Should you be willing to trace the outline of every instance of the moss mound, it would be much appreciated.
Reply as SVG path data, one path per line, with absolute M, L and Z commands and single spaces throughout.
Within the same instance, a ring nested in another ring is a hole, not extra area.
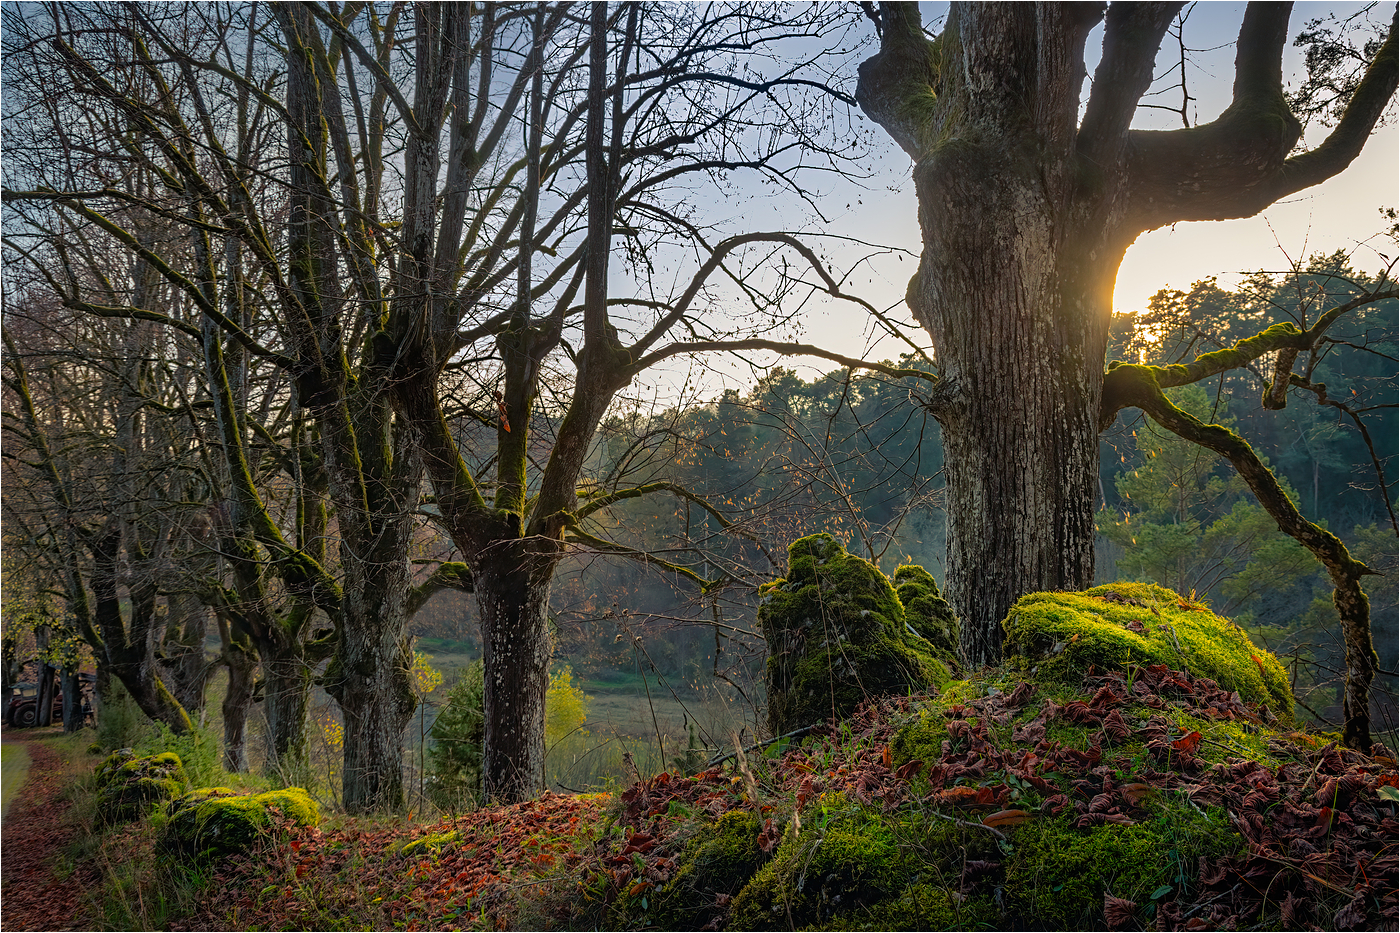
M 937 657 L 935 642 L 907 624 L 905 609 L 889 580 L 873 564 L 849 553 L 829 535 L 822 533 L 797 540 L 789 549 L 789 575 L 763 588 L 758 618 L 768 647 L 767 679 L 769 728 L 778 735 L 832 718 L 843 719 L 863 700 L 884 695 L 921 692 L 948 680 L 948 667 Z M 920 596 L 927 596 L 927 586 L 913 574 L 907 575 Z
M 132 821 L 145 815 L 153 804 L 168 800 L 185 792 L 188 783 L 183 764 L 176 754 L 169 752 L 139 758 L 127 748 L 113 753 L 95 768 L 98 812 L 105 822 L 114 824 Z
M 897 568 L 893 577 L 896 593 L 905 611 L 906 623 L 932 645 L 935 653 L 947 663 L 954 664 L 960 640 L 960 624 L 950 605 L 943 597 L 932 575 L 920 565 L 904 565 Z
M 1172 669 L 1184 669 L 1239 693 L 1244 702 L 1263 705 L 1286 725 L 1294 722 L 1293 702 L 1287 675 L 1272 653 L 1254 646 L 1242 628 L 1161 586 L 1135 582 L 1117 582 L 1078 593 L 1033 593 L 1014 604 L 1003 624 L 1006 633 L 1005 652 L 1008 660 L 1033 671 L 1037 679 L 1077 684 L 1091 667 L 1100 671 L 1125 670 L 1134 665 L 1164 665 Z
M 724 902 L 742 889 L 768 857 L 759 847 L 760 821 L 750 810 L 734 810 L 726 813 L 711 826 L 701 830 L 691 839 L 677 860 L 676 873 L 656 892 L 652 920 L 660 929 L 703 929 L 722 915 Z
M 252 795 L 240 795 L 226 787 L 209 787 L 195 790 L 171 802 L 166 811 L 168 818 L 162 837 L 162 846 L 168 852 L 194 858 L 216 857 L 245 850 L 273 829 L 273 811 L 301 826 L 314 826 L 320 821 L 319 807 L 302 788 L 294 787 Z
M 935 865 L 945 861 L 950 866 L 971 848 L 974 853 L 991 848 L 990 836 L 980 839 L 954 824 L 925 822 L 859 805 L 840 796 L 832 796 L 817 813 L 810 813 L 796 834 L 789 830 L 771 860 L 753 876 L 733 902 L 727 923 L 728 929 L 941 929 L 996 922 L 998 915 L 988 898 L 955 904 L 947 887 L 937 877 Z

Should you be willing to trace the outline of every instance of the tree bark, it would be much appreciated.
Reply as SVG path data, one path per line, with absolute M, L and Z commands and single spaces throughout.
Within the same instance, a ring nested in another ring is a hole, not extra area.
M 246 750 L 246 725 L 254 690 L 254 673 L 258 664 L 247 636 L 236 635 L 229 620 L 219 613 L 218 619 L 221 641 L 221 657 L 228 671 L 228 683 L 221 709 L 224 723 L 223 768 L 230 773 L 245 773 L 250 770 Z
M 553 646 L 547 623 L 548 601 L 555 560 L 529 551 L 536 543 L 528 539 L 498 542 L 495 553 L 477 564 L 475 582 L 485 661 L 484 708 L 491 712 L 486 716 L 483 756 L 483 791 L 485 800 L 516 801 L 533 797 L 543 789 L 545 702 Z
M 1355 156 L 1395 88 L 1395 25 L 1332 136 L 1318 149 L 1289 158 L 1301 128 L 1285 103 L 1280 74 L 1290 5 L 1251 3 L 1240 26 L 1233 103 L 1211 124 L 1166 133 L 1130 130 L 1139 99 L 1150 85 L 1156 51 L 1179 3 L 1097 4 L 954 3 L 941 36 L 925 37 L 916 3 L 881 3 L 876 15 L 881 51 L 861 65 L 856 99 L 912 158 L 923 243 L 921 265 L 908 290 L 908 305 L 933 338 L 942 383 L 933 412 L 942 424 L 947 466 L 949 525 L 948 597 L 961 618 L 964 661 L 975 666 L 1001 659 L 1001 622 L 1015 599 L 1033 590 L 1082 589 L 1093 583 L 1094 502 L 1098 469 L 1097 424 L 1114 281 L 1126 248 L 1142 232 L 1181 220 L 1251 216 L 1282 196 L 1339 173 Z M 1105 18 L 1103 53 L 1081 121 L 1079 111 L 1086 35 Z
M 61 672 L 61 690 L 63 701 L 63 720 L 64 732 L 70 734 L 78 731 L 82 728 L 84 718 L 82 708 L 82 702 L 78 671 L 74 669 L 66 669 Z

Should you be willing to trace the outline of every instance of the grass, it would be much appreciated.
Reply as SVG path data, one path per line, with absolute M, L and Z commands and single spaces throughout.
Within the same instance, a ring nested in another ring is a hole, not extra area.
M 27 776 L 31 760 L 23 745 L 7 743 L 0 746 L 0 815 L 8 811 L 9 806 Z

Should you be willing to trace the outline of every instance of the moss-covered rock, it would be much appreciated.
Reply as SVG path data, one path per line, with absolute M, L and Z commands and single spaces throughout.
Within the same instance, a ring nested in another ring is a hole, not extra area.
M 1005 905 L 1011 916 L 1034 918 L 1047 929 L 1085 929 L 1097 926 L 1103 915 L 1105 893 L 1134 902 L 1141 907 L 1151 904 L 1154 893 L 1161 897 L 1163 887 L 1196 883 L 1201 858 L 1213 863 L 1244 849 L 1243 841 L 1221 810 L 1205 811 L 1178 803 L 1159 807 L 1153 818 L 1131 825 L 1104 824 L 1088 830 L 1077 830 L 1069 818 L 1045 818 L 1028 821 L 1014 832 L 1014 855 L 1006 862 Z
M 132 821 L 145 815 L 153 805 L 184 793 L 188 784 L 183 764 L 176 754 L 168 752 L 150 756 L 137 756 L 129 749 L 122 749 L 112 754 L 96 767 L 97 811 L 103 821 L 114 824 Z
M 171 802 L 166 809 L 168 819 L 162 837 L 162 846 L 168 852 L 194 858 L 216 857 L 247 849 L 273 827 L 273 810 L 303 826 L 314 826 L 320 821 L 319 807 L 302 788 L 294 787 L 250 795 L 240 795 L 227 787 L 210 787 L 195 790 Z
M 893 577 L 896 593 L 904 609 L 906 621 L 918 634 L 933 646 L 935 654 L 947 663 L 955 664 L 960 638 L 960 624 L 951 606 L 943 597 L 932 575 L 920 565 L 904 565 L 897 568 Z
M 1229 621 L 1161 586 L 1135 582 L 1117 582 L 1078 593 L 1035 593 L 1024 597 L 1013 606 L 1003 624 L 1006 633 L 1005 652 L 1008 660 L 1034 670 L 1038 679 L 1077 684 L 1091 665 L 1099 670 L 1122 670 L 1138 664 L 1161 664 L 1213 680 L 1225 689 L 1237 691 L 1244 702 L 1263 704 L 1285 724 L 1294 722 L 1293 699 L 1285 672 L 1273 654 L 1254 645 L 1244 631 Z
M 661 929 L 702 929 L 723 913 L 723 901 L 738 893 L 768 858 L 758 845 L 761 822 L 751 810 L 735 810 L 724 814 L 716 823 L 692 837 L 677 860 L 677 871 L 657 892 L 652 902 L 652 921 Z
M 883 695 L 921 692 L 948 679 L 948 667 L 936 656 L 934 643 L 907 625 L 905 610 L 889 580 L 873 564 L 849 553 L 828 534 L 819 534 L 796 540 L 789 549 L 789 575 L 763 588 L 758 618 L 769 650 L 767 677 L 769 726 L 775 735 L 833 718 L 845 718 L 862 700 Z

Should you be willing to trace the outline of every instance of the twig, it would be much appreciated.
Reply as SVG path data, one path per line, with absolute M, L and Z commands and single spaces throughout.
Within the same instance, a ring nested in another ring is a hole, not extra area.
M 781 735 L 770 738 L 744 747 L 742 751 L 747 752 L 756 750 L 775 743 L 784 739 L 802 737 L 825 724 L 823 723 L 815 723 Z M 705 771 L 736 756 L 735 751 L 710 759 L 706 766 Z
M 1227 895 L 1232 894 L 1240 888 L 1242 884 L 1238 883 L 1228 891 L 1221 892 L 1214 897 L 1206 901 L 1199 904 L 1181 917 L 1182 921 L 1187 920 L 1206 907 L 1209 906 Z
M 936 811 L 926 811 L 932 815 L 949 821 L 964 827 L 982 829 L 991 833 L 1001 840 L 1006 841 L 1007 837 L 1000 831 L 995 828 L 982 823 L 975 823 L 963 820 L 940 813 Z

